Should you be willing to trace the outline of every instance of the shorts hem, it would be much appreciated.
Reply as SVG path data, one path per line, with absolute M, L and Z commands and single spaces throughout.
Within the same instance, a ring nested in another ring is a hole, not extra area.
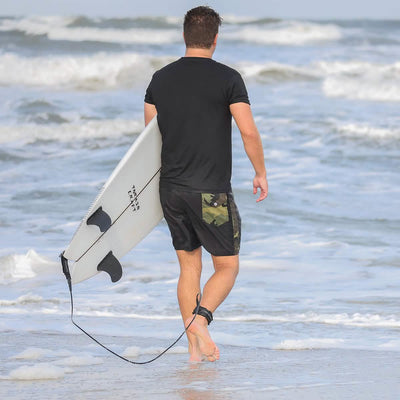
M 196 246 L 192 248 L 193 247 L 187 248 L 182 248 L 179 246 L 177 246 L 181 248 L 178 248 L 174 246 L 175 251 L 184 251 L 191 252 L 199 248 L 200 247 L 202 247 L 201 243 L 200 245 Z

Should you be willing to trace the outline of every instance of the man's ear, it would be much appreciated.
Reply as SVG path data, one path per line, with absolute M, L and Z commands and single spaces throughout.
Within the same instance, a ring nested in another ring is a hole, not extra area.
M 218 33 L 217 33 L 214 39 L 213 45 L 216 46 L 218 37 Z

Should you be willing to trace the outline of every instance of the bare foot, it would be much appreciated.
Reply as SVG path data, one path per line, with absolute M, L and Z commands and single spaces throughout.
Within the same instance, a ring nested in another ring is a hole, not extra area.
M 211 362 L 217 361 L 220 357 L 219 350 L 213 341 L 208 331 L 207 324 L 206 320 L 202 316 L 198 316 L 191 324 L 187 330 L 188 334 L 192 334 L 196 338 L 198 346 L 199 351 L 202 357 Z M 193 320 L 190 317 L 186 322 L 186 326 Z M 204 319 L 204 322 L 200 320 Z
M 201 362 L 202 360 L 202 354 L 201 354 L 197 339 L 195 335 L 189 332 L 187 332 L 188 339 L 189 343 L 189 351 L 190 355 L 189 362 Z

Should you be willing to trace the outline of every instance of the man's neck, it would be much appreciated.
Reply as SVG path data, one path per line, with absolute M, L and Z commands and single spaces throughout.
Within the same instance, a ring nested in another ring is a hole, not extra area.
M 212 58 L 213 53 L 215 49 L 213 45 L 210 49 L 200 48 L 186 48 L 185 57 L 193 57 Z

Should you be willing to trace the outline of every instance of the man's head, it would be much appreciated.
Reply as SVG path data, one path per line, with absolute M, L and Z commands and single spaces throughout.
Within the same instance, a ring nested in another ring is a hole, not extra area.
M 184 39 L 187 48 L 199 48 L 210 49 L 213 44 L 218 31 L 219 26 L 221 25 L 222 19 L 217 12 L 207 6 L 199 6 L 188 11 L 185 16 L 184 23 Z

